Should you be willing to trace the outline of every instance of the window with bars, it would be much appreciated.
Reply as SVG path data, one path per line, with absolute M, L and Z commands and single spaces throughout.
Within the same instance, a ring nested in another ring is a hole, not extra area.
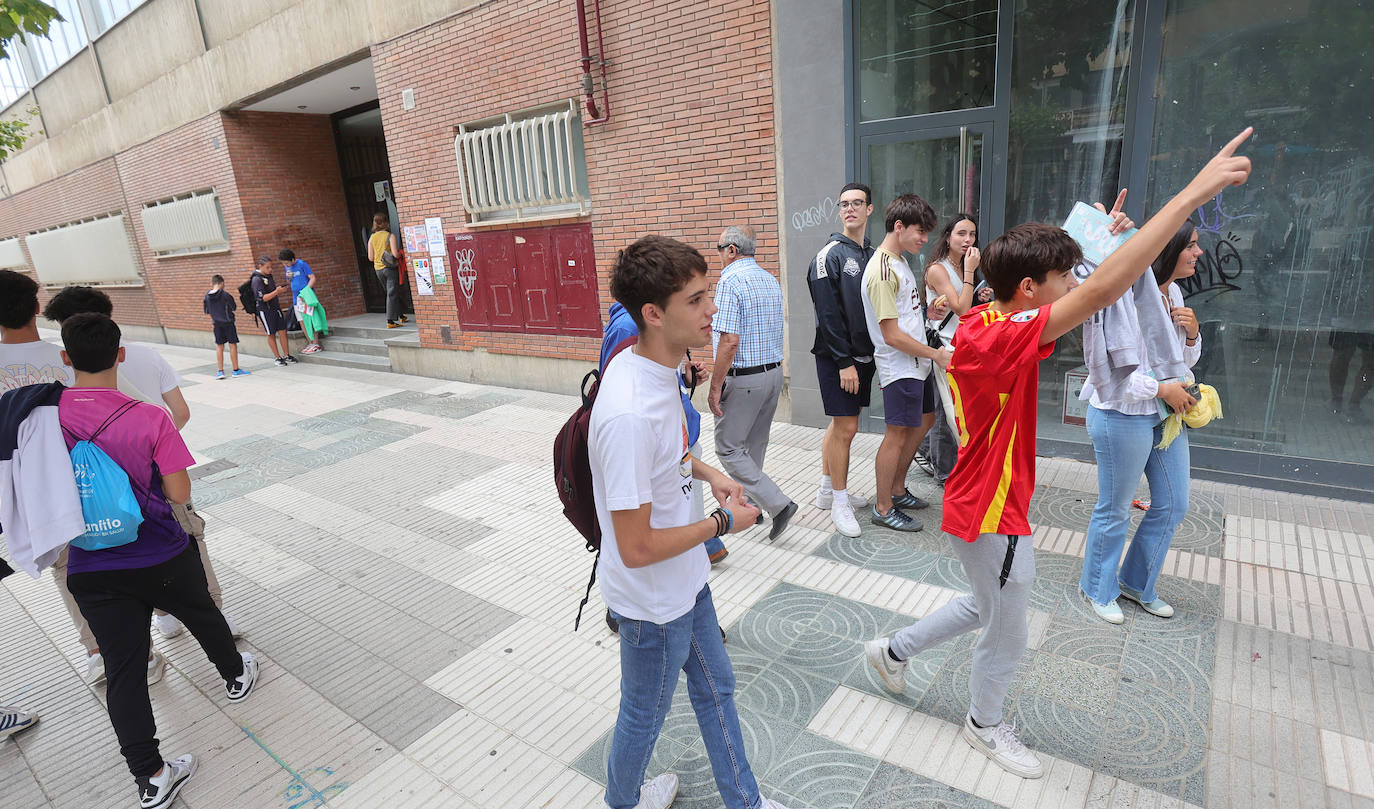
M 459 168 L 463 204 L 473 222 L 523 221 L 588 214 L 590 207 L 581 122 L 575 102 L 570 101 L 557 107 L 506 115 L 460 126 L 454 145 Z

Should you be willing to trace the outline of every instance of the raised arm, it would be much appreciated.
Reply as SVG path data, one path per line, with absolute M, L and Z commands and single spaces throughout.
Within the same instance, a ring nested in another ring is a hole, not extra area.
M 1094 313 L 1120 298 L 1148 268 L 1188 215 L 1228 186 L 1244 184 L 1252 168 L 1248 157 L 1233 155 L 1237 148 L 1249 137 L 1253 130 L 1247 127 L 1222 148 L 1199 172 L 1186 187 L 1175 196 L 1137 232 L 1099 265 L 1089 278 L 1052 305 L 1041 338 L 1041 345 L 1048 344 L 1085 321 Z M 1112 209 L 1113 216 L 1119 215 L 1125 195 L 1124 189 Z

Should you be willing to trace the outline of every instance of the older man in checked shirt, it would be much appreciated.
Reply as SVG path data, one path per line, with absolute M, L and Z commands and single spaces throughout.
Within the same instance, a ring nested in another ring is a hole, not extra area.
M 782 385 L 783 332 L 784 328 L 782 291 L 776 278 L 755 262 L 755 231 L 745 226 L 729 226 L 722 233 L 715 247 L 723 268 L 714 299 L 718 311 L 714 318 L 715 358 L 708 403 L 716 419 L 714 432 L 718 459 L 727 473 L 745 486 L 762 510 L 771 516 L 770 542 L 782 534 L 798 507 L 763 471 L 769 433 Z

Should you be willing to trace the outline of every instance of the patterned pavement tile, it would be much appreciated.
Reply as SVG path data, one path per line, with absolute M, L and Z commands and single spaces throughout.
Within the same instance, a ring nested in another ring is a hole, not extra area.
M 853 805 L 853 809 L 976 809 L 994 805 L 947 785 L 929 779 L 887 763 L 879 765 L 868 786 Z
M 876 771 L 879 761 L 805 731 L 797 736 L 784 755 L 766 774 L 764 781 L 779 801 L 790 806 L 805 806 L 814 809 L 850 809 L 857 795 L 861 795 Z

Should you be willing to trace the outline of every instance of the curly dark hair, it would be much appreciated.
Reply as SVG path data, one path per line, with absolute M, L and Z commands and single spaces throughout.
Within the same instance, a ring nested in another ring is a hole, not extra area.
M 34 318 L 37 311 L 37 295 L 39 287 L 36 281 L 27 275 L 11 270 L 0 270 L 0 327 L 7 329 L 18 329 L 26 327 Z
M 88 313 L 100 314 L 108 317 L 112 316 L 113 306 L 107 294 L 100 290 L 87 286 L 66 286 L 50 300 L 43 311 L 43 317 L 60 324 L 73 315 Z
M 651 303 L 663 308 L 672 295 L 682 289 L 695 275 L 706 275 L 707 262 L 698 250 L 684 243 L 668 237 L 651 235 L 639 239 L 619 252 L 610 274 L 610 290 L 613 297 L 625 307 L 640 330 L 645 329 L 641 310 L 644 304 Z
M 1082 252 L 1076 241 L 1060 227 L 1039 223 L 1029 223 L 1012 227 L 982 250 L 981 269 L 997 300 L 1004 303 L 1010 301 L 1022 279 L 1028 277 L 1038 283 L 1043 283 L 1050 272 L 1062 272 L 1070 270 L 1083 260 Z

